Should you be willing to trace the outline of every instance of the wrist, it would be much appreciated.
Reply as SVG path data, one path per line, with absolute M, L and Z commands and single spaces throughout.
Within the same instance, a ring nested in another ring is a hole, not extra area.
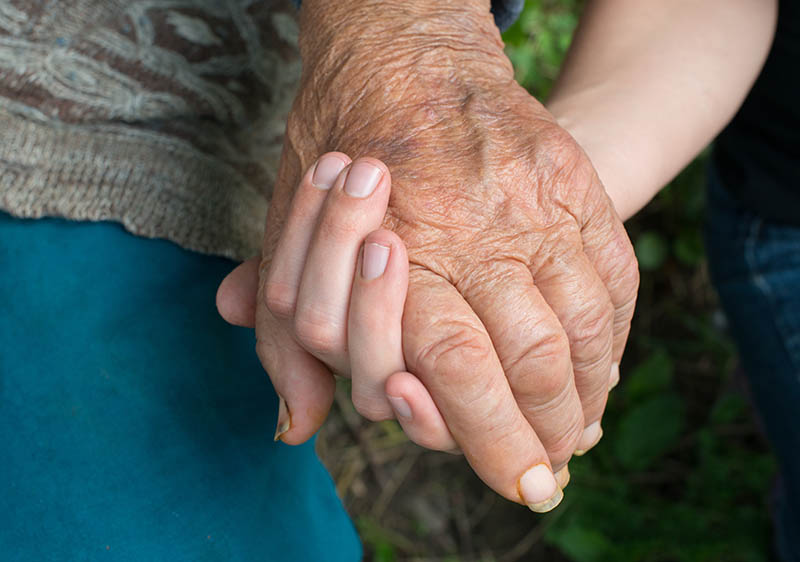
M 356 83 L 380 77 L 387 78 L 393 74 L 413 71 L 423 78 L 427 73 L 441 75 L 444 71 L 452 80 L 497 80 L 497 74 L 513 76 L 513 69 L 504 53 L 502 40 L 491 13 L 489 0 L 461 0 L 457 2 L 442 0 L 344 0 L 333 2 L 326 0 L 303 0 L 300 16 L 300 48 L 304 78 L 343 74 Z
M 306 51 L 327 48 L 343 39 L 347 42 L 387 38 L 391 41 L 402 41 L 406 35 L 432 34 L 442 29 L 458 29 L 468 35 L 475 31 L 496 29 L 490 9 L 490 0 L 341 0 L 334 2 L 327 0 L 303 0 L 300 11 L 300 48 Z
M 300 21 L 300 50 L 303 62 L 302 80 L 287 133 L 299 143 L 313 143 L 313 149 L 307 152 L 338 150 L 357 154 L 367 147 L 394 146 L 401 137 L 407 139 L 419 131 L 451 119 L 471 101 L 513 81 L 513 69 L 503 50 L 503 44 L 489 8 L 489 0 L 466 0 L 457 3 L 444 0 L 371 1 L 367 0 L 343 0 L 339 2 L 303 0 Z M 358 138 L 360 132 L 370 138 Z M 386 157 L 378 151 L 373 156 Z

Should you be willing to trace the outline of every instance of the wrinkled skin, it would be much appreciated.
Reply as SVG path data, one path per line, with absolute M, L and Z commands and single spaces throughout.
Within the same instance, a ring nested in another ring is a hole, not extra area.
M 323 363 L 328 350 L 341 344 L 342 328 L 330 325 L 325 314 L 304 310 L 300 321 L 289 293 L 264 283 L 294 189 L 303 173 L 321 154 L 333 150 L 381 159 L 392 173 L 392 192 L 384 224 L 405 242 L 411 267 L 402 329 L 406 367 L 423 381 L 469 462 L 485 482 L 510 500 L 521 501 L 517 480 L 530 467 L 543 462 L 556 470 L 565 465 L 578 445 L 585 427 L 601 419 L 613 364 L 621 359 L 639 284 L 636 262 L 623 226 L 584 152 L 539 103 L 517 84 L 489 13 L 442 7 L 424 18 L 387 2 L 398 11 L 379 26 L 365 13 L 330 5 L 324 15 L 304 5 L 301 24 L 302 83 L 288 122 L 285 146 L 265 237 L 256 323 L 259 356 L 292 414 L 291 428 L 282 438 L 289 444 L 307 440 L 326 417 L 332 398 L 333 380 Z M 383 408 L 356 401 L 357 409 L 374 420 L 392 416 Z M 335 372 L 347 368 L 330 364 Z

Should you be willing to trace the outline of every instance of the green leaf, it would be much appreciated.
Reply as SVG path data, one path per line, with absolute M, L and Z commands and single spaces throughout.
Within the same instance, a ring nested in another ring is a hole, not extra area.
M 641 269 L 645 271 L 652 271 L 661 267 L 667 258 L 668 252 L 668 245 L 662 236 L 658 233 L 654 231 L 648 231 L 641 234 L 638 238 L 635 244 L 635 252 Z
M 641 363 L 627 376 L 624 384 L 625 394 L 628 399 L 633 402 L 638 402 L 644 398 L 656 394 L 661 394 L 672 386 L 674 366 L 671 358 L 665 350 L 659 349 L 652 353 L 645 361 Z
M 618 461 L 627 469 L 642 470 L 647 468 L 676 444 L 684 427 L 685 406 L 683 401 L 679 395 L 673 393 L 651 398 L 631 408 L 620 422 L 615 435 L 614 446 Z
M 727 394 L 718 399 L 711 413 L 711 421 L 716 424 L 724 424 L 731 423 L 743 418 L 747 411 L 747 405 L 745 401 L 740 395 L 734 394 Z

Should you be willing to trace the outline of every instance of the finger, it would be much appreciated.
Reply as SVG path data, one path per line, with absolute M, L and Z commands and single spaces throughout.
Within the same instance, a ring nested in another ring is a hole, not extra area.
M 279 415 L 276 425 L 275 439 L 281 439 L 290 444 L 298 444 L 304 442 L 314 434 L 326 417 L 332 403 L 334 387 L 332 374 L 317 360 L 296 344 L 285 330 L 277 326 L 267 332 L 257 343 L 257 352 L 280 398 Z M 224 319 L 233 324 L 245 327 L 254 327 L 258 280 L 259 258 L 253 258 L 240 265 L 223 280 L 217 295 L 217 307 Z M 292 418 L 292 412 L 300 412 L 305 414 Z M 306 373 L 306 377 L 298 378 L 295 373 Z
M 350 353 L 353 404 L 362 415 L 373 420 L 397 418 L 411 440 L 428 449 L 451 451 L 457 447 L 443 419 L 422 383 L 405 370 L 402 346 L 402 318 L 408 282 L 408 260 L 404 244 L 396 234 L 387 230 L 377 230 L 366 237 L 357 267 L 357 273 L 352 292 L 348 320 L 348 345 Z
M 259 358 L 270 378 L 281 401 L 275 437 L 289 444 L 295 445 L 307 441 L 320 427 L 326 418 L 334 399 L 335 381 L 329 370 L 318 360 L 305 350 L 301 348 L 288 331 L 264 308 L 260 308 L 257 317 L 257 337 L 256 350 Z
M 569 470 L 568 466 L 565 465 L 563 468 L 555 473 L 555 477 L 558 484 L 562 489 L 566 488 L 570 481 L 571 476 Z
M 233 325 L 250 328 L 255 328 L 256 305 L 258 288 L 258 274 L 260 258 L 254 257 L 240 264 L 224 278 L 219 287 L 216 296 L 216 302 L 217 310 L 224 320 Z
M 404 245 L 397 235 L 388 230 L 379 230 L 368 235 L 364 241 L 358 260 L 351 296 L 348 320 L 348 343 L 353 405 L 361 415 L 374 421 L 394 418 L 394 413 L 385 393 L 386 379 L 395 372 L 405 370 L 402 348 L 402 316 L 408 284 L 408 259 Z
M 568 462 L 583 431 L 584 421 L 581 402 L 574 381 L 568 339 L 558 319 L 536 286 L 529 270 L 520 262 L 507 262 L 495 266 L 490 270 L 484 267 L 478 276 L 461 288 L 467 301 L 483 323 L 491 337 L 517 403 L 544 446 L 555 470 L 559 470 Z
M 533 276 L 535 284 L 550 307 L 554 311 L 568 338 L 576 386 L 583 410 L 585 428 L 574 453 L 580 455 L 596 444 L 602 435 L 601 420 L 605 408 L 612 372 L 612 353 L 614 309 L 604 283 L 600 279 L 586 256 L 582 251 L 579 234 L 576 229 L 572 234 L 577 240 L 570 240 L 570 234 L 561 235 L 564 243 L 546 256 L 539 256 L 539 263 L 533 266 Z
M 612 363 L 612 368 L 610 380 L 609 385 L 609 391 L 615 388 L 618 384 L 620 380 L 620 376 L 619 363 L 617 362 Z
M 269 208 L 261 260 L 259 266 L 259 291 L 256 301 L 256 351 L 280 398 L 279 416 L 275 436 L 289 444 L 300 444 L 309 439 L 319 428 L 327 416 L 333 401 L 335 384 L 333 376 L 325 366 L 299 346 L 285 326 L 267 307 L 267 279 L 279 238 L 287 222 L 293 200 L 289 195 L 297 186 L 308 187 L 307 183 L 297 181 L 301 176 L 302 164 L 293 151 L 285 149 L 282 154 L 273 198 Z
M 419 445 L 428 449 L 443 451 L 454 453 L 461 453 L 436 405 L 425 387 L 413 374 L 402 371 L 392 374 L 386 381 L 385 391 L 398 421 L 409 438 Z
M 387 208 L 390 186 L 390 173 L 382 162 L 371 158 L 360 158 L 341 174 L 325 201 L 308 253 L 298 293 L 294 322 L 295 335 L 302 346 L 341 374 L 349 374 L 349 361 L 347 353 L 347 318 L 350 296 L 359 249 L 366 235 L 380 227 Z
M 639 284 L 639 274 L 638 265 L 632 245 L 623 224 L 609 199 L 605 198 L 589 213 L 588 218 L 582 226 L 581 231 L 584 251 L 596 272 L 605 285 L 614 308 L 612 357 L 618 368 L 625 348 L 635 307 Z M 612 372 L 611 383 L 614 376 Z
M 266 304 L 275 317 L 281 319 L 291 319 L 294 314 L 298 290 L 309 246 L 327 195 L 341 172 L 350 162 L 350 158 L 344 154 L 335 152 L 325 154 L 306 172 L 293 197 L 285 224 L 273 254 L 271 263 L 267 273 L 265 290 Z
M 404 354 L 410 371 L 415 373 L 429 391 L 455 439 L 478 476 L 489 486 L 508 499 L 526 504 L 534 511 L 548 511 L 560 502 L 563 495 L 554 477 L 546 451 L 516 403 L 487 333 L 469 306 L 451 284 L 429 271 L 417 269 L 410 271 L 410 282 L 403 322 L 403 338 Z

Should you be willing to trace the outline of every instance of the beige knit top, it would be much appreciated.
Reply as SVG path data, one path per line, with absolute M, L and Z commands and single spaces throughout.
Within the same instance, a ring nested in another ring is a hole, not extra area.
M 59 216 L 80 220 L 108 220 L 120 222 L 135 235 L 167 238 L 191 250 L 242 259 L 258 253 L 285 125 L 301 66 L 296 48 L 295 9 L 288 0 L 0 0 L 0 209 L 21 217 Z

